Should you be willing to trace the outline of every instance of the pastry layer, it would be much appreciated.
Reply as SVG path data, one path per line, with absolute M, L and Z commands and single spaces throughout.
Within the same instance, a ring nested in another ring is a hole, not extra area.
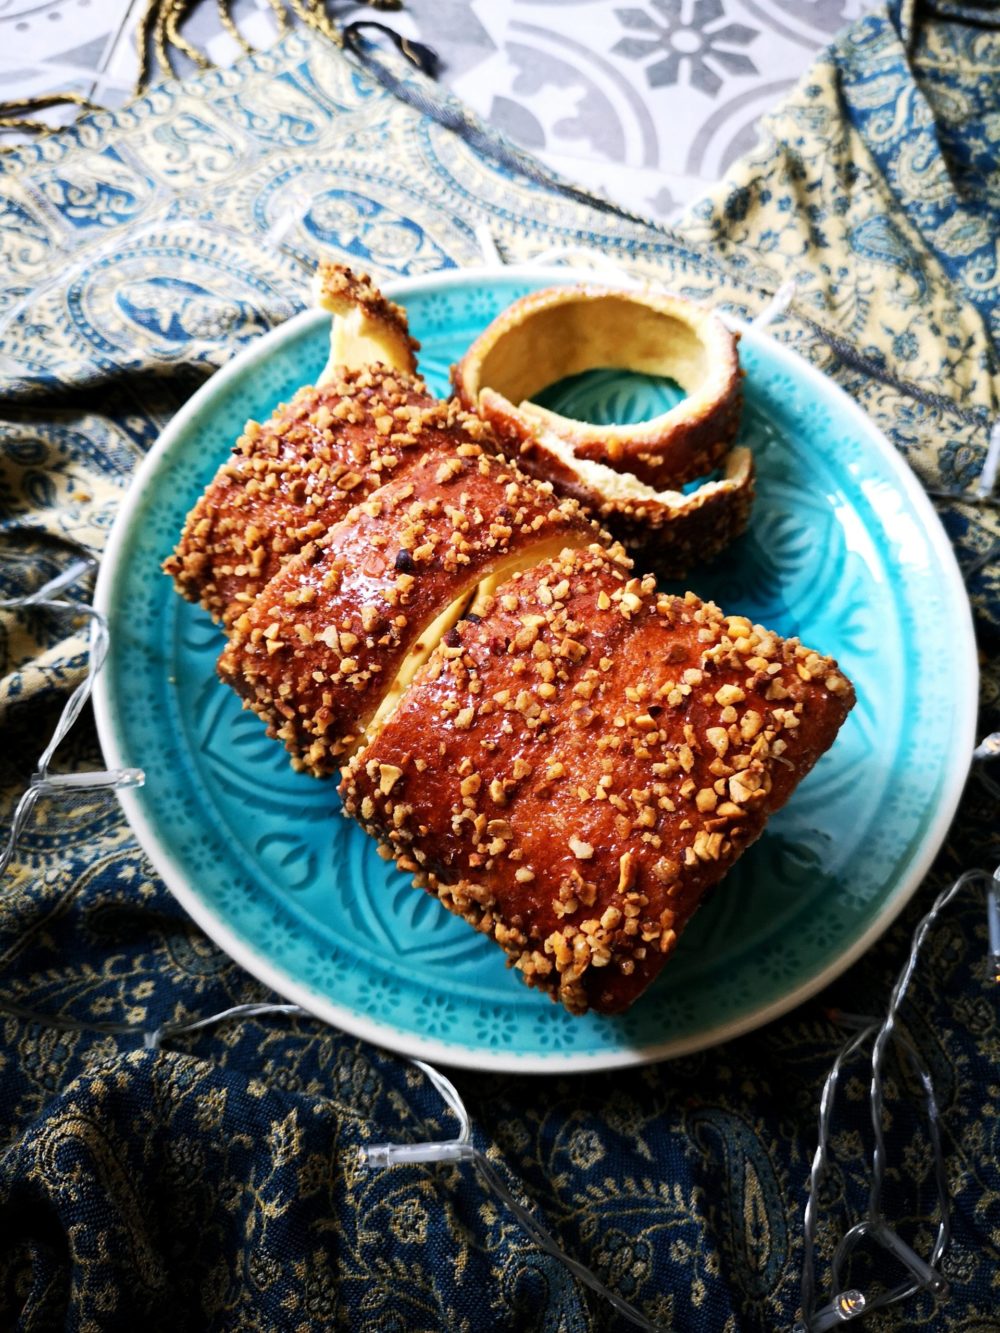
M 330 357 L 317 382 L 321 386 L 336 378 L 340 369 L 362 367 L 376 363 L 410 374 L 416 374 L 419 343 L 410 336 L 406 312 L 401 306 L 387 300 L 367 275 L 356 275 L 347 267 L 321 260 L 313 282 L 314 304 L 332 313 Z
M 734 336 L 711 312 L 693 302 L 648 288 L 616 289 L 586 284 L 538 290 L 513 303 L 478 337 L 452 372 L 456 393 L 467 409 L 478 410 L 496 427 L 506 450 L 515 452 L 542 429 L 564 439 L 573 455 L 632 475 L 656 490 L 671 490 L 713 471 L 721 462 L 738 430 L 742 401 L 741 375 Z M 530 401 L 542 389 L 566 377 L 597 368 L 616 368 L 672 377 L 688 395 L 672 409 L 644 422 L 627 425 L 596 425 L 563 417 Z
M 747 529 L 755 492 L 753 456 L 747 447 L 735 447 L 724 457 L 722 475 L 686 493 L 676 490 L 657 490 L 629 472 L 617 471 L 605 464 L 575 457 L 569 441 L 542 423 L 533 423 L 533 434 L 521 439 L 516 456 L 519 466 L 530 475 L 551 482 L 559 494 L 573 497 L 631 551 L 640 563 L 667 578 L 684 575 L 693 564 L 711 559 Z M 490 389 L 481 391 L 478 411 L 490 421 L 500 439 L 512 438 L 507 426 L 509 405 Z
M 398 697 L 415 670 L 462 611 L 482 580 L 494 574 L 595 540 L 601 534 L 572 501 L 563 500 L 470 441 L 450 444 L 427 453 L 351 510 L 322 537 L 291 558 L 230 627 L 229 643 L 219 662 L 220 675 L 237 690 L 286 745 L 297 764 L 320 776 L 329 772 L 360 743 L 383 701 Z
M 656 592 L 653 578 L 636 579 L 619 555 L 594 545 L 559 557 L 509 579 L 479 620 L 461 622 L 433 654 L 375 740 L 347 764 L 341 786 L 346 807 L 427 890 L 503 947 L 529 984 L 550 990 L 572 1011 L 618 1012 L 628 1007 L 658 973 L 706 890 L 720 879 L 833 740 L 854 701 L 852 686 L 833 661 L 688 594 L 681 599 Z

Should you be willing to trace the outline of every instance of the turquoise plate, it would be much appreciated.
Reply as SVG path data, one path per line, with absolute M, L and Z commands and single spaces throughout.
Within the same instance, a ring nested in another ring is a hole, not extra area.
M 659 980 L 624 1018 L 571 1017 L 506 970 L 501 952 L 379 859 L 372 842 L 339 814 L 334 787 L 291 772 L 282 750 L 213 673 L 222 638 L 205 614 L 180 600 L 159 568 L 191 507 L 249 416 L 260 419 L 318 373 L 326 357 L 328 317 L 308 311 L 258 340 L 206 384 L 173 420 L 141 467 L 114 529 L 98 583 L 97 602 L 110 618 L 111 650 L 94 699 L 108 765 L 143 767 L 146 785 L 121 796 L 127 815 L 159 873 L 198 923 L 248 970 L 329 1022 L 384 1046 L 455 1065 L 542 1072 L 637 1063 L 697 1049 L 749 1030 L 798 1004 L 850 964 L 893 919 L 922 878 L 953 816 L 974 742 L 976 664 L 968 603 L 950 546 L 930 505 L 906 466 L 861 411 L 827 379 L 761 332 L 745 331 L 746 408 L 742 437 L 755 451 L 760 482 L 750 531 L 722 560 L 690 577 L 697 592 L 837 657 L 857 687 L 858 703 L 836 743 L 700 912 Z M 435 391 L 446 392 L 448 366 L 503 308 L 530 289 L 580 277 L 562 270 L 450 271 L 394 285 L 423 344 L 421 367 Z M 663 408 L 667 390 L 656 382 L 604 373 L 562 388 L 562 410 L 600 420 L 635 420 Z

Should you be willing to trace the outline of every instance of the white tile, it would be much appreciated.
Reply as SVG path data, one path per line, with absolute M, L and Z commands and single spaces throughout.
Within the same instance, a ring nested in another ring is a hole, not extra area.
M 837 28 L 873 6 L 874 0 L 618 0 L 411 0 L 401 12 L 381 13 L 361 4 L 338 9 L 338 21 L 377 20 L 434 46 L 442 60 L 441 81 L 478 112 L 572 180 L 611 196 L 638 213 L 668 220 L 754 144 L 758 117 L 781 99 Z M 0 75 L 5 96 L 28 95 L 67 86 L 79 87 L 106 105 L 119 105 L 135 82 L 137 64 L 133 33 L 146 0 L 59 0 L 40 10 L 36 0 L 10 0 L 0 12 Z M 217 64 L 228 65 L 241 54 L 239 45 L 220 26 L 214 4 L 204 0 L 186 19 L 183 32 Z M 236 23 L 252 47 L 272 45 L 278 29 L 268 0 L 242 0 L 235 6 Z M 176 55 L 174 66 L 182 76 L 192 64 Z

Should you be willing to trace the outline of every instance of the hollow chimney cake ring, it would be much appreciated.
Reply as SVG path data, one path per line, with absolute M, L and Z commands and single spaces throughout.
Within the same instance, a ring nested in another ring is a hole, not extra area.
M 494 426 L 504 450 L 532 475 L 551 481 L 557 490 L 580 501 L 633 550 L 666 572 L 682 572 L 694 561 L 716 554 L 745 529 L 753 499 L 754 468 L 749 450 L 733 446 L 742 407 L 742 377 L 737 354 L 738 338 L 714 314 L 689 300 L 647 288 L 618 289 L 586 284 L 538 291 L 516 301 L 483 332 L 452 371 L 458 400 Z M 571 419 L 531 402 L 532 395 L 566 377 L 602 367 L 673 377 L 685 391 L 686 398 L 668 411 L 636 424 L 599 425 Z M 685 494 L 680 488 L 720 468 L 723 474 Z

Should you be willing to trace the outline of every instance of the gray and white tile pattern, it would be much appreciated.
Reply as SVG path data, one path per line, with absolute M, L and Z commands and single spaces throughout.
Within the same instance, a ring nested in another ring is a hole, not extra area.
M 440 79 L 483 116 L 570 179 L 604 192 L 642 214 L 670 219 L 755 142 L 759 116 L 778 101 L 837 30 L 873 6 L 873 0 L 409 0 L 404 11 L 383 16 L 362 5 L 330 5 L 337 21 L 375 17 L 434 47 L 441 60 Z M 135 75 L 134 29 L 145 0 L 0 0 L 0 98 L 71 88 L 104 105 L 116 106 L 128 97 Z M 214 5 L 204 2 L 182 29 L 215 63 L 228 64 L 240 54 L 238 45 L 220 27 Z M 278 31 L 269 0 L 240 0 L 234 11 L 241 31 L 253 46 L 269 46 Z

